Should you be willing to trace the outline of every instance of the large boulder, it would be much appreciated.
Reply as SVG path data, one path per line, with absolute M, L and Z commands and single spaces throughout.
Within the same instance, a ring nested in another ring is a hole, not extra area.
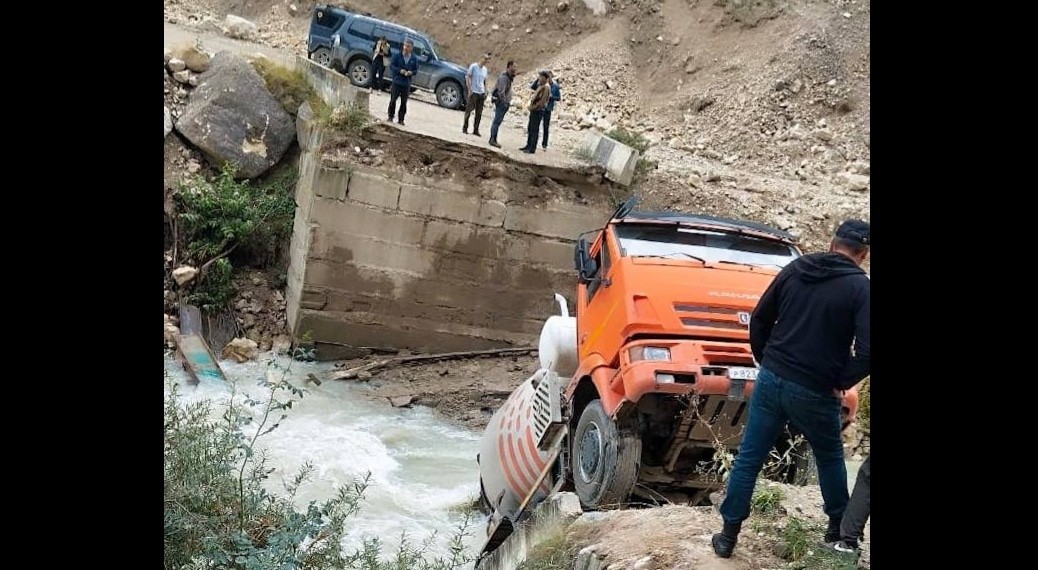
M 256 34 L 258 30 L 258 26 L 254 23 L 244 18 L 234 15 L 227 15 L 223 25 L 224 33 L 232 38 L 246 40 L 251 40 Z
M 196 73 L 200 73 L 204 72 L 208 69 L 210 62 L 210 55 L 199 46 L 193 43 L 186 42 L 177 45 L 168 51 L 172 59 L 166 59 L 167 63 L 174 59 L 180 61 L 183 66 L 178 69 L 172 69 L 172 63 L 171 70 L 176 71 L 186 68 Z
M 199 76 L 199 84 L 191 93 L 186 107 L 175 124 L 176 130 L 204 153 L 208 160 L 217 168 L 228 162 L 237 164 L 237 178 L 256 178 L 278 163 L 295 138 L 295 126 L 290 116 L 268 90 L 264 81 L 245 59 L 225 51 L 217 54 L 211 59 L 209 70 Z

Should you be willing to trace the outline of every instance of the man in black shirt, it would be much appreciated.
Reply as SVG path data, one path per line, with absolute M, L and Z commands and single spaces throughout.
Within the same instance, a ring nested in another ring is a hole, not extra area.
M 829 523 L 825 543 L 840 541 L 840 523 L 848 502 L 847 476 L 841 433 L 841 393 L 870 375 L 870 278 L 860 267 L 870 251 L 870 224 L 859 220 L 848 220 L 839 226 L 828 252 L 805 255 L 786 266 L 774 279 L 757 304 L 750 321 L 750 345 L 760 369 L 752 391 L 747 422 L 720 510 L 724 529 L 711 538 L 716 555 L 726 558 L 732 554 L 743 521 L 748 517 L 756 479 L 768 455 L 789 422 L 805 436 L 815 456 L 821 490 Z

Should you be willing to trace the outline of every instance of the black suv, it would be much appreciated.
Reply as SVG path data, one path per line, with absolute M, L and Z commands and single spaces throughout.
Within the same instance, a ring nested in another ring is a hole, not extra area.
M 454 109 L 464 108 L 465 102 L 464 90 L 466 69 L 460 65 L 440 58 L 437 54 L 435 42 L 426 35 L 398 24 L 351 12 L 335 6 L 317 5 L 314 9 L 308 36 L 307 51 L 311 60 L 347 75 L 355 86 L 368 88 L 373 78 L 371 59 L 376 39 L 384 35 L 390 43 L 393 54 L 400 52 L 404 40 L 408 38 L 413 41 L 413 54 L 418 57 L 419 65 L 418 72 L 412 80 L 412 89 L 421 89 L 434 92 L 439 106 Z

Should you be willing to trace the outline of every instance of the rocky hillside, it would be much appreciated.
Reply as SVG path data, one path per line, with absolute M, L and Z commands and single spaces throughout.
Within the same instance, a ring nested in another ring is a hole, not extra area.
M 869 218 L 870 170 L 870 0 L 718 0 L 542 1 L 505 4 L 483 0 L 447 0 L 432 2 L 414 0 L 355 1 L 345 6 L 426 30 L 456 59 L 465 63 L 488 49 L 499 55 L 492 66 L 500 67 L 505 59 L 516 59 L 521 71 L 520 86 L 540 68 L 552 68 L 562 80 L 563 102 L 556 108 L 556 128 L 609 130 L 620 125 L 647 140 L 647 176 L 636 188 L 647 207 L 676 208 L 745 218 L 776 225 L 802 236 L 805 249 L 824 247 L 831 231 L 846 216 Z M 256 42 L 305 52 L 305 35 L 314 1 L 165 0 L 166 21 L 243 34 Z M 230 15 L 251 19 L 256 27 L 238 32 Z

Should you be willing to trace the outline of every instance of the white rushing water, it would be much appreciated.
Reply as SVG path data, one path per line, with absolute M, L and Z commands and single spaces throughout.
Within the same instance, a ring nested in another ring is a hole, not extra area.
M 259 439 L 256 446 L 267 450 L 273 472 L 268 490 L 284 495 L 283 481 L 289 481 L 307 460 L 314 465 L 313 478 L 299 491 L 297 508 L 303 508 L 311 500 L 323 501 L 334 496 L 336 488 L 372 473 L 359 513 L 347 523 L 350 530 L 342 546 L 351 553 L 367 538 L 380 537 L 387 557 L 400 543 L 401 532 L 415 545 L 437 533 L 427 552 L 430 556 L 446 556 L 448 541 L 464 519 L 463 508 L 478 496 L 478 467 L 476 462 L 479 434 L 448 425 L 426 408 L 401 409 L 371 399 L 362 393 L 367 387 L 345 381 L 324 380 L 320 386 L 304 382 L 309 372 L 321 377 L 331 366 L 280 359 L 277 365 L 282 372 L 287 365 L 290 382 L 307 392 L 275 430 Z M 219 362 L 235 391 L 265 400 L 270 394 L 256 383 L 267 374 L 269 354 L 259 360 L 242 364 L 231 361 Z M 165 355 L 165 371 L 179 384 L 181 397 L 188 401 L 206 399 L 222 403 L 232 394 L 232 386 L 218 381 L 192 385 L 187 374 L 171 356 Z M 485 524 L 481 513 L 473 513 L 465 543 L 473 556 L 485 538 Z

